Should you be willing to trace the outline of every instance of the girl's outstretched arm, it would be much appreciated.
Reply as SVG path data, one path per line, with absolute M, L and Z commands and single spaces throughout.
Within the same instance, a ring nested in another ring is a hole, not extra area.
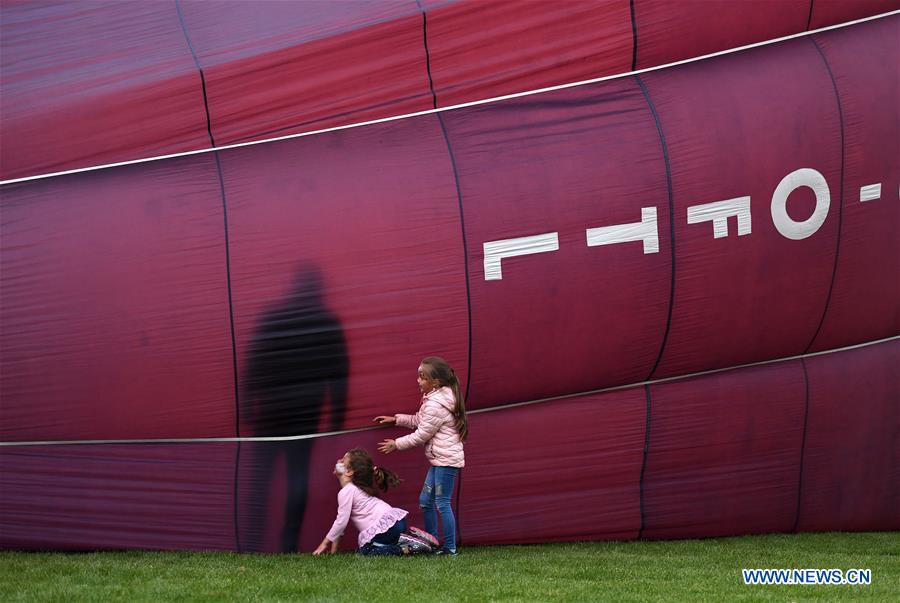
M 331 528 L 322 542 L 313 554 L 319 554 L 327 548 L 329 542 L 332 544 L 332 552 L 337 551 L 337 544 L 342 536 L 347 525 L 350 519 L 353 501 L 353 493 L 357 490 L 348 484 L 339 491 L 338 496 L 338 509 L 337 516 Z
M 419 425 L 419 413 L 411 415 L 403 414 L 398 414 L 394 415 L 395 424 L 400 427 L 405 427 L 411 429 L 416 429 Z
M 442 419 L 434 405 L 425 405 L 417 415 L 417 424 L 412 434 L 394 440 L 394 447 L 398 450 L 402 450 L 418 446 L 422 446 L 436 434 L 442 423 Z
M 411 415 L 401 414 L 397 414 L 392 416 L 386 416 L 382 415 L 374 418 L 373 421 L 380 424 L 394 424 L 398 426 L 412 429 L 416 429 L 419 424 L 419 419 L 418 414 Z

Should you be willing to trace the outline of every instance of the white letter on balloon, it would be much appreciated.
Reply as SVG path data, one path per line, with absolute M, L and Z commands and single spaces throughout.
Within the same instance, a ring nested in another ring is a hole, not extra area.
M 691 224 L 712 221 L 714 238 L 728 237 L 728 218 L 734 215 L 737 219 L 737 228 L 738 236 L 746 235 L 751 233 L 750 196 L 745 196 L 737 198 L 689 207 L 687 211 L 687 222 Z
M 880 199 L 881 193 L 881 183 L 877 183 L 872 185 L 867 185 L 860 188 L 860 202 L 866 202 Z
M 630 223 L 610 226 L 586 229 L 587 247 L 637 241 L 643 241 L 643 254 L 655 253 L 659 252 L 659 245 L 657 225 L 657 211 L 655 207 L 641 208 L 642 218 L 641 222 Z
M 830 194 L 827 182 L 822 174 L 812 168 L 801 168 L 787 175 L 779 184 L 774 191 L 771 204 L 771 215 L 776 228 L 784 237 L 794 240 L 800 240 L 808 237 L 815 233 L 823 224 L 827 216 L 830 205 Z M 815 192 L 816 206 L 811 216 L 803 221 L 794 221 L 786 212 L 786 202 L 790 194 L 800 186 L 806 186 Z
M 554 251 L 559 250 L 558 232 L 501 240 L 485 242 L 483 246 L 484 252 L 484 266 L 485 280 L 502 280 L 502 274 L 501 261 L 505 258 Z

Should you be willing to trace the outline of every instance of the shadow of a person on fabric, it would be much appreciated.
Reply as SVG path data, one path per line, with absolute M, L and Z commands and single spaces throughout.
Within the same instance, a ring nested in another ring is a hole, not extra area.
M 324 304 L 322 272 L 313 264 L 304 264 L 296 272 L 292 288 L 286 296 L 262 315 L 247 353 L 246 370 L 243 376 L 240 410 L 242 425 L 249 426 L 253 436 L 296 436 L 317 433 L 323 411 L 329 410 L 328 432 L 341 429 L 346 408 L 349 364 L 343 329 L 337 317 Z M 281 507 L 281 501 L 272 499 L 277 481 L 276 468 L 283 466 L 287 489 L 277 551 L 296 552 L 307 499 L 309 464 L 314 438 L 281 441 L 244 443 L 246 452 L 239 484 L 241 489 L 239 518 L 240 548 L 245 551 L 272 550 L 265 541 L 270 509 Z

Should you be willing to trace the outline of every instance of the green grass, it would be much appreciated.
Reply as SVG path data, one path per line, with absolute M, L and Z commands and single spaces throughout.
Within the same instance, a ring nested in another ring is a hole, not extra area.
M 0 601 L 151 600 L 219 601 L 268 600 L 364 601 L 581 601 L 770 600 L 779 601 L 868 599 L 882 601 L 900 601 L 900 533 L 826 533 L 657 542 L 605 542 L 544 545 L 464 548 L 458 557 L 365 558 L 350 554 L 316 558 L 309 555 L 245 555 L 215 552 L 203 553 L 169 552 L 38 553 L 0 552 Z M 743 586 L 740 568 L 871 568 L 872 586 Z

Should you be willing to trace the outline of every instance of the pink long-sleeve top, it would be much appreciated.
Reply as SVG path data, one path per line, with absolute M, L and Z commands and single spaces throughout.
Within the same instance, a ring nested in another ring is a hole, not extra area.
M 437 466 L 464 467 L 465 463 L 463 443 L 456 427 L 456 420 L 453 415 L 456 401 L 452 388 L 445 386 L 425 394 L 418 412 L 414 415 L 396 414 L 395 419 L 398 426 L 413 429 L 413 433 L 395 440 L 397 449 L 402 450 L 418 446 L 424 446 L 426 456 L 431 464 Z
M 326 537 L 330 541 L 334 542 L 342 536 L 350 519 L 352 519 L 359 533 L 358 546 L 361 547 L 372 540 L 375 536 L 387 530 L 400 520 L 407 516 L 408 512 L 401 509 L 392 507 L 387 503 L 379 498 L 369 495 L 351 482 L 343 486 L 338 494 L 338 510 L 336 519 Z

